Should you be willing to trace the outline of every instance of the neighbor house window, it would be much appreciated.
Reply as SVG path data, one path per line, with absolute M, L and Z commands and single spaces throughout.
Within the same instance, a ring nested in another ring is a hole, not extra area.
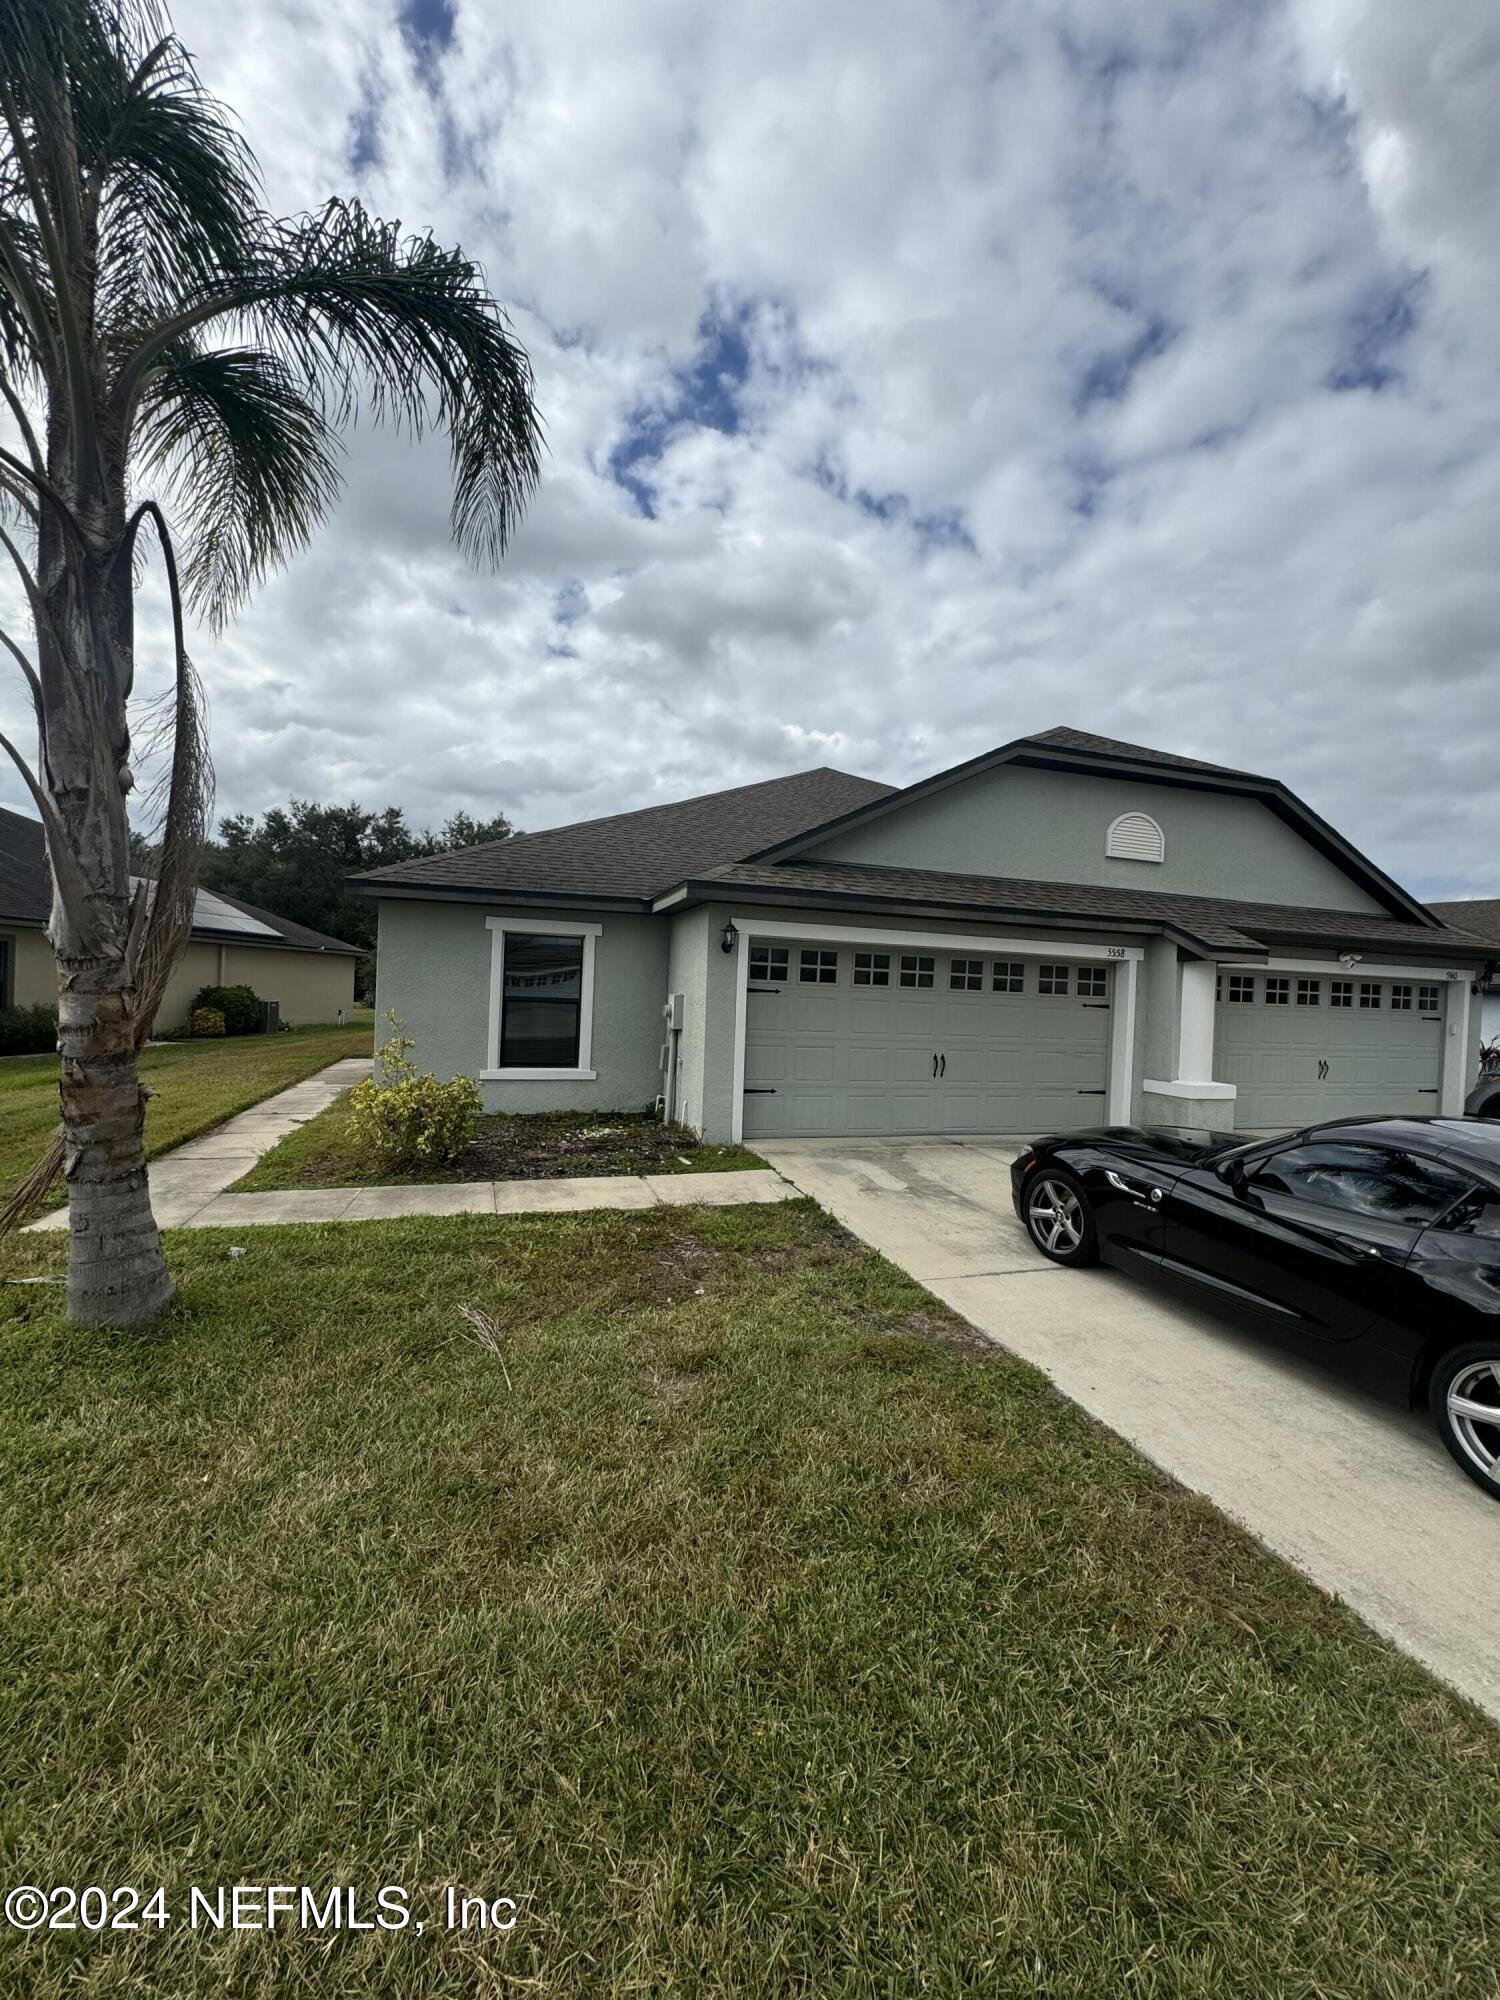
M 584 938 L 508 931 L 505 941 L 500 1040 L 500 1068 L 573 1068 L 579 1066 L 583 979 Z
M 922 955 L 902 955 L 900 962 L 899 983 L 904 988 L 933 988 L 935 981 L 935 957 Z
M 1361 982 L 1359 990 L 1359 1007 L 1363 1010 L 1379 1010 L 1382 1005 L 1382 990 L 1380 984 L 1375 982 Z
M 1076 990 L 1079 997 L 1098 1000 L 1106 997 L 1107 987 L 1107 973 L 1104 967 L 1078 967 L 1077 972 Z
M 891 955 L 886 953 L 856 952 L 854 958 L 853 984 L 857 986 L 888 987 L 890 983 Z
M 1413 987 L 1409 984 L 1392 984 L 1390 991 L 1390 1006 L 1393 1011 L 1411 1011 L 1413 1007 Z
M 1070 967 L 1064 964 L 1052 964 L 1044 963 L 1039 966 L 1038 990 L 1041 995 L 1067 995 L 1069 991 L 1069 981 Z
M 1298 978 L 1296 985 L 1296 1005 L 1317 1007 L 1321 1002 L 1321 983 L 1318 979 Z
M 1268 976 L 1265 982 L 1265 1004 L 1284 1006 L 1290 1004 L 1291 987 L 1289 978 L 1284 976 Z
M 789 975 L 789 947 L 759 944 L 751 946 L 749 956 L 749 977 L 752 982 L 787 982 Z
M 804 949 L 800 952 L 799 979 L 801 983 L 826 984 L 835 984 L 837 980 L 838 954 L 833 950 L 814 949 Z
M 1334 1008 L 1351 1008 L 1354 1003 L 1354 988 L 1352 980 L 1336 979 L 1330 982 L 1330 1005 Z
M 1228 999 L 1231 1004 L 1249 1004 L 1255 1001 L 1256 982 L 1254 976 L 1230 974 L 1228 984 Z
M 1024 991 L 1024 962 L 996 961 L 993 967 L 992 991 L 1004 993 L 1020 993 Z
M 981 959 L 955 958 L 950 961 L 950 990 L 982 992 L 984 967 Z
M 1440 986 L 1424 984 L 1418 987 L 1418 1007 L 1424 1013 L 1437 1013 L 1441 1010 Z

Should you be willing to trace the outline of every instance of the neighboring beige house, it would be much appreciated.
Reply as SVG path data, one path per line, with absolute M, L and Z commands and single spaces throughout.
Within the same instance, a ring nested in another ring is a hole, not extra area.
M 352 1014 L 358 948 L 217 892 L 198 891 L 191 939 L 171 978 L 156 1025 L 163 1029 L 182 1025 L 196 993 L 207 985 L 249 985 L 261 999 L 277 1001 L 282 1022 L 294 1026 L 335 1022 Z M 56 979 L 52 950 L 43 929 L 50 912 L 51 886 L 41 823 L 0 807 L 0 1005 L 56 1004 Z

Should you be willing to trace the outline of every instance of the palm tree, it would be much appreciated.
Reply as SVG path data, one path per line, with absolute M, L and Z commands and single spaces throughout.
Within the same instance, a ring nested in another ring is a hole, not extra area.
M 262 208 L 254 161 L 153 0 L 0 0 L 0 470 L 0 548 L 19 574 L 34 633 L 34 659 L 12 633 L 0 638 L 29 685 L 40 743 L 34 771 L 4 737 L 45 825 L 54 889 L 49 932 L 58 963 L 61 1133 L 24 1195 L 65 1173 L 70 1206 L 69 1312 L 80 1323 L 136 1324 L 156 1317 L 172 1295 L 147 1190 L 137 1055 L 187 933 L 210 786 L 201 704 L 185 645 L 185 607 L 216 629 L 259 579 L 306 541 L 338 492 L 338 433 L 358 405 L 414 434 L 434 423 L 451 445 L 455 542 L 474 560 L 498 562 L 539 472 L 540 434 L 528 361 L 473 261 L 336 199 L 314 214 L 277 221 Z M 135 572 L 153 537 L 162 558 L 176 636 L 174 735 L 156 883 L 131 886 L 128 830 Z

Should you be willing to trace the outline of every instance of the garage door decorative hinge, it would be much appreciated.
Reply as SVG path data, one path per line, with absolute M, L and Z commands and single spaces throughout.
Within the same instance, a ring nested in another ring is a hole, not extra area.
M 754 1094 L 777 1094 L 775 1087 L 759 1087 L 745 1086 L 743 1094 L 749 1095 Z
M 1101 1096 L 1108 1094 L 1104 1088 L 1098 1089 L 1079 1089 L 1076 1094 L 1082 1095 Z

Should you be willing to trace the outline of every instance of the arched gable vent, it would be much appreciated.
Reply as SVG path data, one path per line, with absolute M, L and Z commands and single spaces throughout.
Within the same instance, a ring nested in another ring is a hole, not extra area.
M 1164 861 L 1165 844 L 1162 828 L 1151 816 L 1138 810 L 1119 815 L 1108 827 L 1105 852 L 1107 857 L 1159 863 Z

